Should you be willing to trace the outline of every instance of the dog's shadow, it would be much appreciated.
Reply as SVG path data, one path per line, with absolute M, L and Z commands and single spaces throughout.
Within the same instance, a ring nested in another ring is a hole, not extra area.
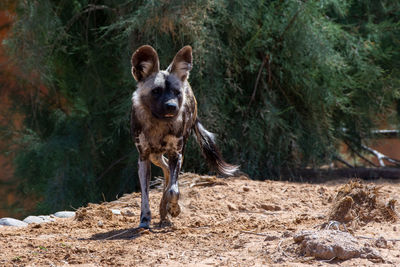
M 163 234 L 167 233 L 172 232 L 174 231 L 173 227 L 162 225 L 154 225 L 153 227 L 148 229 L 144 228 L 138 228 L 140 227 L 135 228 L 112 230 L 107 232 L 94 234 L 90 238 L 84 239 L 87 240 L 133 240 L 140 237 L 144 235 L 153 234 Z

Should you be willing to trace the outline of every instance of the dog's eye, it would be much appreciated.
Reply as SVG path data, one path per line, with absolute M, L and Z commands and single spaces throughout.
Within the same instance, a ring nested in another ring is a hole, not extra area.
M 180 90 L 175 89 L 174 91 L 173 89 L 173 93 L 176 95 L 174 96 L 179 96 L 181 94 Z
M 152 90 L 152 94 L 155 95 L 159 95 L 161 93 L 161 89 L 160 88 L 156 88 Z

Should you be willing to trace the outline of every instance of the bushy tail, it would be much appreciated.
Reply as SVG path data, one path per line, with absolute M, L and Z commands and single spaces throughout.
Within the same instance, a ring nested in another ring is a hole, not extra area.
M 194 127 L 197 140 L 201 148 L 203 154 L 206 159 L 210 165 L 214 168 L 221 174 L 231 176 L 239 169 L 239 166 L 229 164 L 224 161 L 220 152 L 216 144 L 214 134 L 206 130 L 200 122 L 197 119 Z

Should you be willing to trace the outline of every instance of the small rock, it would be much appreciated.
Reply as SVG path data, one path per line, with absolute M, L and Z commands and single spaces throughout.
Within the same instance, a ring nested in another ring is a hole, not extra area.
M 250 188 L 246 186 L 243 186 L 242 189 L 245 193 L 246 192 L 250 191 Z
M 396 226 L 393 226 L 393 231 L 397 231 L 397 230 Z
M 27 217 L 23 220 L 24 222 L 29 224 L 34 223 L 38 223 L 38 224 L 46 222 L 45 221 L 44 219 L 37 216 L 29 216 Z
M 121 213 L 124 217 L 125 216 L 131 217 L 136 216 L 134 212 L 133 211 L 129 209 L 125 209 L 124 211 L 121 211 Z
M 265 204 L 261 204 L 260 207 L 261 208 L 268 211 L 280 211 L 281 209 L 281 207 L 276 205 Z
M 320 188 L 316 191 L 321 195 L 322 195 L 326 193 L 327 189 L 323 187 L 318 187 Z
M 115 215 L 121 215 L 121 211 L 117 209 L 111 209 L 111 212 Z
M 71 211 L 58 211 L 60 212 L 56 212 L 54 215 L 55 217 L 62 218 L 70 218 L 75 216 L 75 212 Z
M 288 231 L 284 231 L 282 234 L 283 239 L 284 238 L 291 237 L 292 235 L 292 233 Z
M 99 220 L 97 224 L 99 227 L 103 227 L 104 223 L 100 220 L 100 222 Z
M 247 211 L 247 209 L 245 205 L 240 205 L 238 208 L 239 211 L 243 211 L 243 212 Z
M 243 247 L 243 245 L 241 244 L 235 244 L 233 247 L 233 249 L 239 249 Z
M 383 237 L 382 236 L 378 238 L 375 242 L 375 246 L 379 248 L 387 248 L 387 240 Z
M 237 206 L 236 205 L 232 203 L 228 203 L 227 206 L 230 211 L 234 211 L 237 210 Z
M 266 241 L 272 241 L 280 238 L 277 236 L 271 235 L 267 235 L 265 239 L 263 240 Z
M 3 218 L 1 219 L 0 220 L 0 225 L 8 226 L 25 227 L 29 224 L 23 221 L 11 218 Z

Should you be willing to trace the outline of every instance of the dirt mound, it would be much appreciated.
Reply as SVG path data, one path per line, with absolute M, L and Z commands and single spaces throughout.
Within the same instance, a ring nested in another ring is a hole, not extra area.
M 57 219 L 52 223 L 32 224 L 24 228 L 0 227 L 0 266 L 63 266 L 75 264 L 85 266 L 211 266 L 261 266 L 282 265 L 287 266 L 324 265 L 317 257 L 327 259 L 330 255 L 311 254 L 313 248 L 329 249 L 344 245 L 338 241 L 334 244 L 330 234 L 314 239 L 313 234 L 294 240 L 295 234 L 310 229 L 320 232 L 316 227 L 328 221 L 329 205 L 340 203 L 335 199 L 343 199 L 337 210 L 341 208 L 352 214 L 354 221 L 357 214 L 364 214 L 361 207 L 373 207 L 377 210 L 383 210 L 379 203 L 400 195 L 400 184 L 380 181 L 375 183 L 379 190 L 374 190 L 372 185 L 343 184 L 347 182 L 339 181 L 322 184 L 295 183 L 278 181 L 253 181 L 244 176 L 225 179 L 209 176 L 186 173 L 179 177 L 182 213 L 177 217 L 171 219 L 171 226 L 158 227 L 159 220 L 158 207 L 162 194 L 162 180 L 156 179 L 152 181 L 153 188 L 150 192 L 150 205 L 153 219 L 150 230 L 142 230 L 135 228 L 139 225 L 140 207 L 140 193 L 127 194 L 113 201 L 90 205 L 77 210 L 75 218 Z M 358 258 L 349 258 L 334 254 L 336 260 L 346 260 L 346 266 L 371 266 L 371 259 L 361 256 L 367 252 L 363 246 L 372 248 L 383 257 L 384 262 L 400 266 L 400 246 L 398 222 L 387 222 L 383 213 L 379 213 L 381 222 L 374 220 L 355 229 L 350 239 L 362 244 Z M 354 210 L 358 202 L 361 206 L 358 210 Z M 348 244 L 349 252 L 354 248 Z M 304 241 L 303 251 L 299 252 Z
M 339 188 L 336 196 L 333 201 L 332 207 L 329 214 L 329 221 L 337 221 L 343 223 L 349 223 L 353 226 L 365 225 L 367 223 L 372 221 L 379 222 L 384 222 L 386 221 L 393 222 L 397 221 L 399 217 L 395 209 L 396 199 L 391 199 L 385 202 L 380 193 L 380 189 L 381 187 L 374 184 L 365 184 L 359 180 L 353 180 Z

